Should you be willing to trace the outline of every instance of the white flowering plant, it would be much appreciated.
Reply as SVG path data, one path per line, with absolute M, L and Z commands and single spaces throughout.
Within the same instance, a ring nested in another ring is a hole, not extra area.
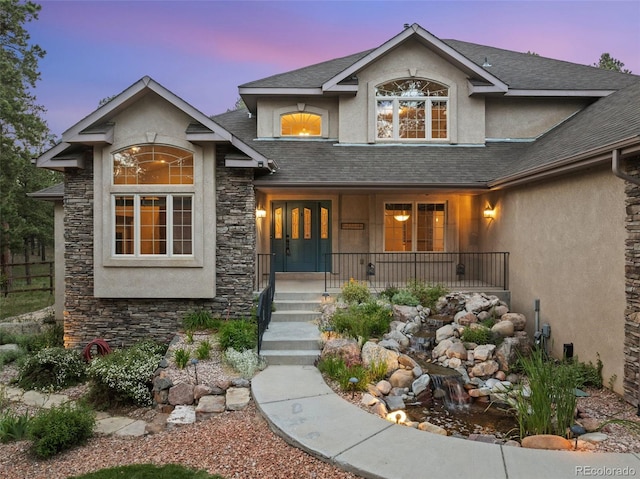
M 226 351 L 224 356 L 226 361 L 236 370 L 240 373 L 243 378 L 250 379 L 258 370 L 262 370 L 266 365 L 265 361 L 257 354 L 255 350 L 245 350 L 241 352 L 236 350 L 233 348 L 228 348 Z
M 103 402 L 132 402 L 141 406 L 148 406 L 152 404 L 152 399 L 150 388 L 153 375 L 162 357 L 162 348 L 142 343 L 129 348 L 115 351 L 108 355 L 93 359 L 88 369 L 88 374 L 92 381 L 92 390 L 91 395 L 95 400 L 98 395 L 106 394 L 114 397 L 108 398 L 99 398 Z
M 45 391 L 56 391 L 82 382 L 86 375 L 86 364 L 79 351 L 57 347 L 43 348 L 32 355 L 26 357 L 19 370 L 19 375 L 17 381 L 20 387 L 26 390 L 31 389 Z

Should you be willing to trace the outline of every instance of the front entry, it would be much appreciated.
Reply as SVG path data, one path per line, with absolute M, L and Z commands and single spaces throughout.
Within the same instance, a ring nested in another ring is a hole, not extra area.
M 331 252 L 331 232 L 330 201 L 286 201 L 286 202 L 272 202 L 272 214 L 271 237 L 272 251 L 275 255 L 275 271 L 288 272 L 319 272 L 324 271 L 324 255 Z

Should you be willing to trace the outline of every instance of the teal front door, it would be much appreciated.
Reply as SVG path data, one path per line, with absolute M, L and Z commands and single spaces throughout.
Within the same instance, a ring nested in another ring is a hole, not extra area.
M 331 224 L 330 201 L 287 201 L 287 202 L 272 202 L 272 214 L 271 237 L 272 251 L 275 255 L 275 270 L 285 272 L 317 272 L 324 271 L 325 254 L 330 253 L 331 237 L 330 230 Z

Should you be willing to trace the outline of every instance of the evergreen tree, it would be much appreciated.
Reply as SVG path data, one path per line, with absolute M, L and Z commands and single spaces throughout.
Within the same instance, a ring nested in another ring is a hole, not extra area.
M 624 63 L 617 59 L 613 57 L 611 57 L 609 53 L 602 53 L 598 62 L 593 64 L 593 66 L 603 69 L 615 71 L 625 73 L 633 73 L 627 69 L 623 69 Z
M 2 262 L 2 273 L 5 280 L 11 276 L 5 265 L 10 261 L 10 252 L 22 251 L 27 241 L 37 238 L 41 242 L 51 243 L 53 236 L 53 216 L 51 204 L 29 198 L 26 194 L 51 185 L 60 180 L 54 173 L 37 168 L 31 163 L 31 159 L 41 153 L 48 139 L 49 133 L 47 126 L 41 116 L 45 111 L 43 107 L 37 104 L 33 90 L 39 77 L 38 61 L 45 56 L 45 51 L 37 45 L 30 44 L 30 36 L 25 27 L 28 22 L 37 19 L 40 6 L 29 1 L 11 0 L 0 0 L 0 198 L 0 250 Z

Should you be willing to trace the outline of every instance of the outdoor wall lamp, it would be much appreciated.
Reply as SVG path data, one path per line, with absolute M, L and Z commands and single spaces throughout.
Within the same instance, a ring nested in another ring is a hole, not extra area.
M 409 220 L 410 215 L 406 213 L 408 212 L 403 211 L 401 212 L 403 213 L 394 215 L 394 217 L 397 221 L 402 222 Z
M 483 212 L 483 217 L 489 219 L 495 219 L 495 207 L 490 206 L 492 205 L 487 205 Z
M 266 210 L 262 209 L 263 208 L 260 208 L 256 209 L 256 218 L 265 218 L 266 216 Z

